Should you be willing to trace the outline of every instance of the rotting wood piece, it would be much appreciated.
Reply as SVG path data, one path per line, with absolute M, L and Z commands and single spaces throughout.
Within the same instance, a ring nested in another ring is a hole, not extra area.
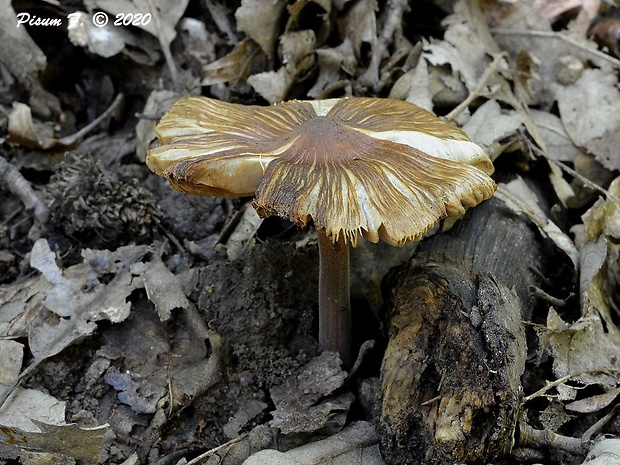
M 533 304 L 528 287 L 536 283 L 530 265 L 544 271 L 543 254 L 537 233 L 523 220 L 507 211 L 500 201 L 492 200 L 473 211 L 450 232 L 436 236 L 423 244 L 422 251 L 395 277 L 388 331 L 389 341 L 381 371 L 382 390 L 380 427 L 383 453 L 388 464 L 426 464 L 483 463 L 509 452 L 512 446 L 522 391 L 520 378 L 524 370 L 526 354 L 525 333 L 522 318 L 529 318 Z

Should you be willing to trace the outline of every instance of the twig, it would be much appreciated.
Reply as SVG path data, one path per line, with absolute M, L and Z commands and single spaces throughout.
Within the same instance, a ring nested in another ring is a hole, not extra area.
M 519 425 L 520 439 L 519 446 L 546 446 L 565 451 L 577 455 L 583 455 L 585 451 L 584 445 L 581 439 L 568 436 L 560 435 L 552 431 L 544 429 L 538 430 L 533 428 L 523 421 Z
M 523 403 L 528 402 L 533 399 L 541 396 L 551 389 L 560 385 L 573 378 L 586 374 L 592 374 L 610 372 L 620 372 L 620 369 L 604 368 L 599 369 L 587 370 L 570 374 L 562 377 L 554 381 L 549 383 L 534 393 L 527 396 L 523 399 Z
M 224 449 L 230 448 L 233 445 L 245 439 L 248 435 L 248 433 L 244 433 L 244 434 L 227 442 L 204 453 L 200 455 L 189 461 L 186 465 L 197 465 L 206 463 L 206 460 L 219 452 Z
M 562 307 L 566 305 L 568 299 L 562 299 L 554 297 L 538 287 L 533 285 L 529 287 L 532 295 L 539 298 L 556 307 Z M 571 298 L 575 295 L 571 293 L 568 298 Z
M 152 14 L 152 16 L 157 33 L 158 38 L 168 67 L 170 71 L 172 82 L 173 82 L 174 90 L 178 92 L 182 90 L 180 81 L 178 71 L 170 50 L 170 42 L 169 38 L 164 36 L 161 19 L 156 5 L 155 5 L 153 0 L 148 0 L 149 8 Z
M 620 409 L 620 404 L 616 404 L 610 412 L 585 431 L 581 438 L 582 442 L 586 442 L 590 441 L 592 437 L 602 429 L 611 419 L 615 417 Z
M 366 340 L 361 346 L 356 360 L 347 377 L 345 381 L 346 382 L 350 381 L 359 369 L 361 366 L 368 353 L 374 348 L 375 342 L 374 340 Z
M 597 50 L 590 49 L 582 43 L 581 43 L 566 35 L 551 31 L 519 30 L 497 28 L 489 30 L 492 34 L 505 35 L 521 35 L 537 37 L 555 38 L 565 42 L 581 50 L 592 54 L 601 59 L 610 63 L 614 68 L 620 68 L 620 60 L 617 59 Z
M 472 101 L 481 96 L 483 88 L 486 86 L 489 80 L 496 72 L 502 59 L 504 59 L 507 55 L 505 51 L 500 53 L 494 54 L 492 63 L 487 67 L 476 87 L 468 96 L 468 97 L 443 118 L 446 120 L 454 120 L 463 110 L 467 108 Z
M 407 0 L 389 0 L 385 7 L 387 14 L 384 26 L 372 52 L 370 63 L 366 71 L 359 79 L 359 83 L 363 86 L 372 86 L 374 91 L 378 91 L 381 89 L 376 89 L 379 83 L 379 70 L 381 61 L 385 55 L 388 47 L 392 40 L 397 29 L 402 27 L 402 18 L 406 10 L 409 6 Z
M 560 168 L 574 177 L 580 180 L 584 185 L 602 193 L 606 198 L 615 202 L 620 202 L 620 200 L 612 194 L 609 191 L 598 185 L 560 161 L 554 160 L 550 158 L 545 156 L 549 161 L 553 163 Z
M 218 29 L 227 35 L 230 44 L 237 44 L 239 40 L 238 39 L 235 32 L 235 28 L 232 24 L 228 16 L 228 13 L 224 6 L 209 0 L 205 0 L 206 7 Z
M 71 146 L 77 142 L 95 128 L 104 120 L 110 116 L 118 107 L 120 105 L 124 98 L 123 94 L 118 94 L 117 96 L 110 106 L 98 117 L 74 134 L 58 139 L 57 144 L 65 146 Z
M 46 224 L 49 218 L 50 211 L 47 205 L 41 200 L 28 181 L 22 175 L 17 168 L 7 161 L 4 157 L 0 156 L 0 172 L 10 191 L 19 197 L 27 210 L 32 211 L 34 216 L 38 222 L 42 225 Z

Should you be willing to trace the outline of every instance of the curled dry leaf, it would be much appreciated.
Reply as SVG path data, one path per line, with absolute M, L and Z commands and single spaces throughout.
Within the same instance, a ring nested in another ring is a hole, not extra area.
M 396 81 L 389 94 L 390 98 L 402 99 L 417 105 L 425 110 L 432 111 L 433 107 L 433 96 L 431 90 L 430 76 L 426 59 L 421 56 L 416 66 L 404 74 Z
M 31 110 L 29 106 L 23 103 L 15 102 L 12 110 L 9 116 L 8 129 L 10 140 L 25 147 L 33 148 L 48 149 L 57 145 L 57 141 L 54 137 L 54 133 L 53 128 L 48 125 L 39 123 L 33 120 Z
M 284 34 L 280 37 L 280 44 L 283 66 L 276 71 L 270 71 L 252 75 L 246 80 L 264 99 L 271 103 L 275 103 L 280 102 L 286 98 L 297 78 L 309 69 L 314 62 L 314 57 L 313 53 L 316 48 L 316 38 L 313 30 L 305 30 L 297 32 L 292 32 Z
M 368 58 L 362 56 L 362 49 L 364 44 L 368 45 L 372 51 L 375 48 L 377 40 L 376 12 L 378 11 L 378 5 L 376 0 L 362 0 L 354 3 L 346 12 L 343 18 L 343 23 L 346 33 L 346 37 L 350 40 L 356 59 L 360 62 L 364 61 Z
M 285 29 L 285 33 L 295 32 L 306 28 L 305 24 L 313 24 L 313 31 L 319 43 L 323 44 L 331 29 L 330 16 L 332 4 L 331 0 L 297 0 L 289 4 L 287 8 L 289 15 Z
M 251 75 L 263 70 L 266 66 L 265 57 L 258 44 L 251 39 L 245 39 L 238 43 L 229 54 L 213 62 L 206 65 L 202 68 L 202 85 L 210 85 L 227 82 L 230 82 L 233 86 L 245 81 Z
M 16 452 L 21 455 L 26 451 L 34 451 L 45 455 L 56 454 L 96 463 L 100 462 L 100 454 L 104 443 L 111 432 L 110 426 L 106 424 L 92 428 L 82 428 L 75 424 L 66 424 L 64 419 L 65 415 L 65 403 L 50 396 L 34 390 L 17 388 L 0 409 L 0 455 L 5 456 L 4 452 L 8 449 Z M 44 463 L 58 463 L 54 461 Z
M 358 63 L 354 55 L 351 41 L 347 38 L 338 47 L 332 48 L 321 48 L 316 50 L 317 60 L 319 75 L 314 85 L 308 92 L 309 97 L 317 98 L 322 95 L 328 94 L 330 90 L 339 85 L 348 84 L 357 70 Z
M 598 395 L 572 402 L 565 406 L 567 410 L 582 413 L 591 413 L 598 412 L 612 403 L 620 393 L 620 388 L 614 388 L 616 389 L 611 389 L 603 394 Z
M 605 338 L 609 340 L 609 344 L 616 347 L 620 347 L 620 331 L 614 322 L 615 314 L 614 308 L 620 298 L 617 291 L 620 280 L 620 272 L 618 258 L 620 254 L 619 240 L 620 236 L 620 178 L 616 178 L 609 187 L 609 195 L 606 200 L 600 199 L 583 216 L 585 231 L 585 237 L 581 252 L 582 265 L 580 279 L 582 310 L 584 314 L 598 316 L 604 320 L 607 328 Z
M 570 258 L 574 266 L 575 270 L 579 269 L 579 253 L 569 236 L 565 233 L 552 221 L 547 216 L 540 207 L 536 195 L 527 185 L 521 177 L 508 183 L 500 186 L 497 195 L 505 203 L 515 212 L 524 214 L 538 227 L 542 234 L 550 239 L 561 250 Z
M 275 50 L 275 44 L 277 43 L 282 15 L 284 12 L 287 2 L 283 0 L 263 1 L 265 0 L 242 0 L 241 5 L 235 12 L 235 18 L 237 22 L 237 29 L 244 33 L 256 43 L 257 43 L 269 59 L 273 59 Z

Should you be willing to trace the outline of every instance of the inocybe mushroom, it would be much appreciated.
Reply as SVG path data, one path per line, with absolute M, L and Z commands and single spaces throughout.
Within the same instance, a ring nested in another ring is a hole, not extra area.
M 318 237 L 320 260 L 319 295 L 319 343 L 322 350 L 339 351 L 345 367 L 351 364 L 351 322 L 349 288 L 349 245 L 356 246 L 360 236 L 375 243 L 381 239 L 396 247 L 419 239 L 441 218 L 465 214 L 465 207 L 472 207 L 492 196 L 497 186 L 489 176 L 494 166 L 482 149 L 468 139 L 465 133 L 415 105 L 400 100 L 371 98 L 348 98 L 311 101 L 289 101 L 266 107 L 231 104 L 204 97 L 191 97 L 177 102 L 155 128 L 162 146 L 149 151 L 146 161 L 151 170 L 167 179 L 174 189 L 192 194 L 231 197 L 254 196 L 253 206 L 261 217 L 276 215 L 303 227 L 312 221 Z

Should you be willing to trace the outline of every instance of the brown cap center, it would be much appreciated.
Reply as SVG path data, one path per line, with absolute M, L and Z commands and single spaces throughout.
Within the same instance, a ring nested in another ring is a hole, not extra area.
M 340 163 L 351 160 L 360 154 L 353 150 L 359 143 L 355 141 L 356 137 L 366 138 L 367 136 L 345 127 L 340 121 L 328 116 L 315 116 L 293 130 L 293 136 L 295 140 L 290 153 L 305 158 L 309 161 L 321 164 L 326 163 Z

